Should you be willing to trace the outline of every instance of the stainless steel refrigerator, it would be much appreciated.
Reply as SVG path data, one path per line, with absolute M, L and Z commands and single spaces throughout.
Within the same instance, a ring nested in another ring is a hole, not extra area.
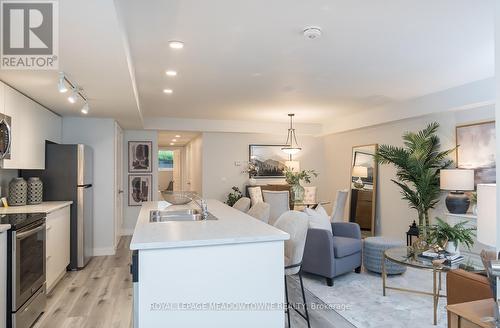
M 22 175 L 26 178 L 33 176 L 39 176 L 44 184 L 43 197 L 44 201 L 54 201 L 69 200 L 73 201 L 71 208 L 70 237 L 70 261 L 69 270 L 77 270 L 85 267 L 93 255 L 93 153 L 91 147 L 81 144 L 46 144 L 46 163 L 45 170 L 23 170 Z

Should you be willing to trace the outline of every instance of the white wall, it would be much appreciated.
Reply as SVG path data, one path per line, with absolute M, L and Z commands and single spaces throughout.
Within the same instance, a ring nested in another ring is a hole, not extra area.
M 247 168 L 250 144 L 284 144 L 285 131 L 278 131 L 284 133 L 278 134 L 257 134 L 235 133 L 203 133 L 203 195 L 207 198 L 214 198 L 224 201 L 232 186 L 237 186 L 244 192 L 243 186 L 248 183 L 248 173 L 243 173 Z M 294 156 L 294 160 L 299 160 L 301 169 L 315 169 L 319 174 L 318 178 L 313 179 L 312 184 L 318 186 L 318 198 L 321 200 L 333 200 L 334 194 L 327 188 L 326 179 L 326 172 L 323 141 L 323 138 L 319 137 L 304 136 L 298 135 L 298 141 L 303 150 Z M 240 162 L 242 166 L 235 166 L 235 162 Z
M 494 106 L 488 106 L 475 109 L 453 112 L 447 112 L 370 127 L 352 131 L 325 136 L 324 143 L 326 157 L 327 183 L 330 193 L 349 187 L 351 154 L 353 146 L 376 143 L 381 144 L 390 144 L 402 147 L 402 134 L 407 131 L 416 131 L 422 129 L 429 123 L 435 121 L 439 122 L 441 126 L 439 132 L 443 149 L 455 147 L 455 129 L 456 125 L 494 119 Z M 404 239 L 408 226 L 414 219 L 418 220 L 415 211 L 408 208 L 407 202 L 402 200 L 398 187 L 389 180 L 395 177 L 395 168 L 390 165 L 381 165 L 379 169 L 377 211 L 378 232 L 380 235 Z M 433 215 L 443 215 L 444 207 L 441 201 Z
M 123 196 L 124 194 L 123 202 L 124 206 L 123 215 L 123 221 L 122 234 L 132 234 L 141 208 L 140 206 L 128 206 L 128 195 L 129 191 L 128 180 L 129 173 L 128 172 L 128 141 L 152 141 L 153 146 L 152 155 L 152 180 L 152 192 L 153 200 L 157 200 L 158 188 L 158 137 L 156 131 L 136 130 L 124 130 L 123 157 L 123 169 L 124 175 L 123 179 L 124 191 Z
M 94 255 L 107 255 L 114 254 L 114 171 L 115 121 L 112 119 L 82 118 L 65 117 L 63 120 L 63 143 L 80 143 L 88 145 L 93 149 L 94 161 L 94 174 L 93 178 L 94 200 Z
M 203 176 L 205 172 L 203 168 L 204 162 L 207 159 L 205 155 L 204 135 L 200 135 L 188 143 L 185 147 L 183 162 L 184 163 L 182 172 L 183 178 L 183 189 L 189 191 L 194 191 L 201 195 L 204 194 Z

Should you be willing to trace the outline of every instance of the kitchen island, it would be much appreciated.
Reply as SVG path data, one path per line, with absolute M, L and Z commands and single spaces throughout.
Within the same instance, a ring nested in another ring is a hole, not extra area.
M 151 202 L 143 203 L 131 242 L 130 248 L 134 251 L 137 260 L 134 290 L 134 320 L 138 327 L 280 327 L 284 327 L 284 314 L 282 305 L 284 301 L 284 241 L 290 238 L 288 234 L 215 200 L 208 200 L 208 210 L 217 220 L 188 221 L 150 222 L 150 212 L 154 210 L 172 210 L 186 207 L 173 206 L 166 202 Z

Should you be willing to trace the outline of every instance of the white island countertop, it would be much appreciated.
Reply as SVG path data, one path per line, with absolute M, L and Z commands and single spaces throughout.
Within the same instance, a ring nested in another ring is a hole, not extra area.
M 282 231 L 228 206 L 217 200 L 208 200 L 208 211 L 217 218 L 217 220 L 195 221 L 174 221 L 149 223 L 150 210 L 161 210 L 173 205 L 164 201 L 143 203 L 134 232 L 130 246 L 130 250 L 174 248 L 206 246 L 215 245 L 234 244 L 288 240 L 290 235 Z M 182 207 L 193 208 L 189 204 Z
M 0 233 L 4 232 L 10 229 L 11 225 L 10 227 L 10 224 L 0 224 Z
M 28 214 L 33 213 L 50 213 L 70 205 L 74 202 L 71 201 L 46 201 L 36 205 L 13 206 L 5 207 L 0 207 L 0 215 L 5 214 L 15 214 L 24 213 Z

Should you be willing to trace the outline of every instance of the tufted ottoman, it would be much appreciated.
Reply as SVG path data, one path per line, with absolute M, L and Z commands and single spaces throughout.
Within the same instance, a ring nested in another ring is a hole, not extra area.
M 364 239 L 363 260 L 364 267 L 368 270 L 374 272 L 378 273 L 382 273 L 382 262 L 383 252 L 387 249 L 397 247 L 405 246 L 405 242 L 398 240 L 393 240 L 381 237 L 369 237 Z M 399 265 L 391 261 L 386 260 L 385 265 L 387 274 L 403 274 L 406 270 L 406 266 Z

